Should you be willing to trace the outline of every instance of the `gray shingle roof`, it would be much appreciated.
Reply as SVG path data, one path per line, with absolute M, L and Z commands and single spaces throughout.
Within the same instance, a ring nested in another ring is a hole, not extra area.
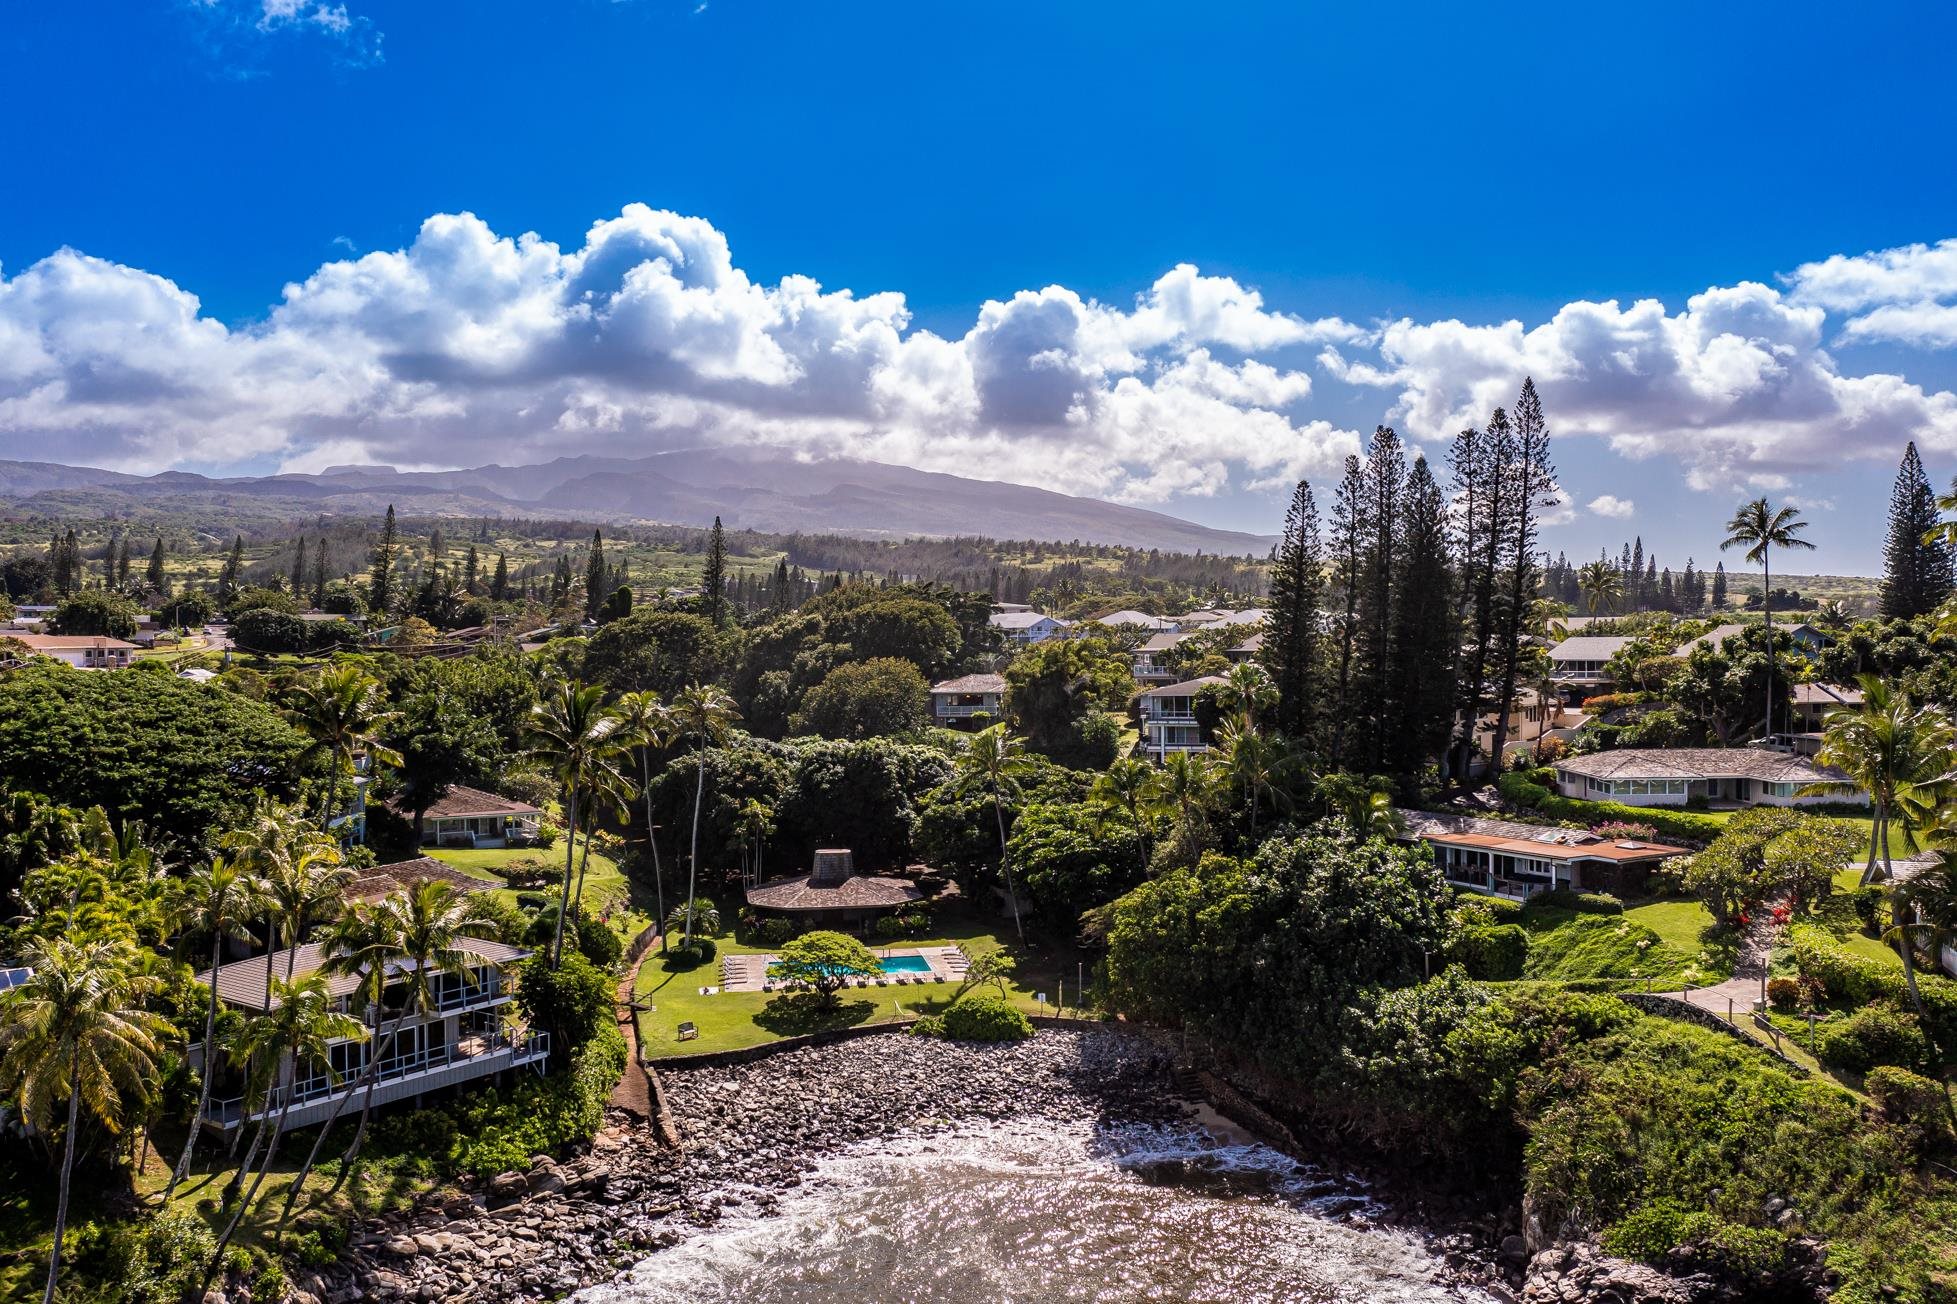
M 802 875 L 765 884 L 746 890 L 747 903 L 757 908 L 788 911 L 809 911 L 893 908 L 924 899 L 924 892 L 908 880 L 872 875 L 853 875 L 837 883 L 815 884 L 812 875 Z
M 1551 649 L 1549 655 L 1552 661 L 1607 661 L 1633 640 L 1625 636 L 1576 636 L 1564 640 Z
M 216 983 L 220 999 L 236 1008 L 265 1011 L 267 957 L 261 955 L 223 965 L 216 970 Z M 271 953 L 270 961 L 272 976 L 282 981 L 287 979 L 288 956 L 292 956 L 292 972 L 295 979 L 318 971 L 326 958 L 324 944 L 313 942 Z M 489 939 L 461 939 L 456 948 L 497 965 L 505 965 L 531 955 L 528 950 Z M 327 979 L 329 993 L 339 997 L 352 992 L 360 984 L 356 975 L 335 975 Z M 211 981 L 211 970 L 198 972 L 197 980 L 208 985 Z
M 1566 758 L 1555 762 L 1557 771 L 1597 779 L 1638 778 L 1742 778 L 1771 782 L 1815 783 L 1844 781 L 1846 777 L 1841 771 L 1819 765 L 1800 755 L 1753 748 L 1622 749 Z
M 1002 693 L 1007 689 L 1004 675 L 988 673 L 976 673 L 933 684 L 930 691 L 934 694 L 967 694 Z
M 1180 683 L 1161 686 L 1147 691 L 1140 696 L 1147 697 L 1192 696 L 1203 687 L 1227 682 L 1223 676 L 1211 675 Z

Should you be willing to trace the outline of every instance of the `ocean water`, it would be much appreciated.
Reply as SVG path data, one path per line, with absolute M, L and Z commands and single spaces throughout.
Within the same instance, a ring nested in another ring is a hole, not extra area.
M 1485 1294 L 1440 1284 L 1438 1260 L 1416 1238 L 1395 1230 L 1350 1225 L 1340 1216 L 1371 1207 L 1363 1188 L 1350 1179 L 1315 1172 L 1266 1147 L 1225 1142 L 1195 1126 L 1113 1126 L 1017 1121 L 895 1142 L 830 1158 L 770 1213 L 738 1211 L 638 1265 L 627 1282 L 581 1291 L 581 1304 L 659 1304 L 716 1300 L 818 1304 L 1116 1301 L 1316 1302 L 1488 1300 Z

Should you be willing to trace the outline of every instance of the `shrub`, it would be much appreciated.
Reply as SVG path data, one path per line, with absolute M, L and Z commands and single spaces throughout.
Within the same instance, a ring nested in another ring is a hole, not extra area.
M 1032 1035 L 1033 1028 L 1028 1017 L 999 996 L 973 994 L 960 999 L 942 1014 L 943 1036 L 953 1040 L 991 1042 L 1026 1039 Z
M 1501 775 L 1496 783 L 1503 798 L 1513 806 L 1551 818 L 1589 825 L 1602 821 L 1618 820 L 1646 824 L 1657 831 L 1657 836 L 1702 844 L 1714 841 L 1725 826 L 1722 820 L 1675 808 L 1643 807 L 1562 797 L 1540 778 L 1541 770 L 1533 775 L 1514 773 Z
M 945 1037 L 943 1017 L 938 1015 L 927 1015 L 914 1020 L 909 1029 L 909 1035 L 920 1036 Z
M 1447 948 L 1445 954 L 1447 962 L 1461 964 L 1471 978 L 1490 981 L 1514 980 L 1523 977 L 1528 954 L 1529 940 L 1526 930 L 1518 924 L 1473 924 L 1460 930 Z
M 1464 891 L 1457 896 L 1457 913 L 1465 916 L 1471 913 L 1479 913 L 1490 923 L 1512 920 L 1520 916 L 1524 903 L 1508 897 L 1488 895 Z
M 773 917 L 762 921 L 758 930 L 762 940 L 771 945 L 780 945 L 791 939 L 796 933 L 791 921 L 785 918 Z
M 1883 1121 L 1941 1141 L 1949 1138 L 1948 1108 L 1942 1088 L 1937 1082 L 1898 1066 L 1881 1065 L 1869 1070 L 1865 1082 L 1865 1088 Z
M 1881 931 L 1879 917 L 1884 895 L 1883 890 L 1879 886 L 1857 887 L 1839 895 L 1846 899 L 1862 931 L 1869 936 L 1877 936 Z
M 1648 823 L 1619 820 L 1608 820 L 1595 825 L 1589 830 L 1593 835 L 1609 840 L 1632 839 L 1656 840 L 1658 836 L 1657 830 Z
M 1623 902 L 1613 895 L 1601 893 L 1580 893 L 1568 888 L 1559 888 L 1532 896 L 1524 906 L 1525 912 L 1536 909 L 1566 910 L 1581 914 L 1608 915 L 1621 915 L 1624 910 Z
M 679 948 L 675 948 L 676 952 L 686 955 L 696 964 L 704 964 L 712 961 L 717 956 L 717 946 L 713 938 L 703 935 L 696 935 L 690 942 Z
M 1653 1263 L 1662 1262 L 1674 1247 L 1689 1246 L 1714 1268 L 1731 1277 L 1752 1278 L 1771 1273 L 1785 1265 L 1788 1245 L 1786 1236 L 1774 1230 L 1744 1226 L 1703 1211 L 1688 1212 L 1673 1203 L 1663 1202 L 1638 1209 L 1603 1233 L 1603 1248 L 1615 1255 Z
M 114 1225 L 109 1232 L 102 1264 L 105 1275 L 115 1283 L 115 1298 L 138 1304 L 174 1304 L 197 1284 L 215 1246 L 215 1237 L 205 1219 L 187 1208 L 164 1209 L 151 1218 Z
M 1775 1009 L 1786 1010 L 1793 1010 L 1801 1008 L 1806 1004 L 1806 993 L 1801 983 L 1793 978 L 1779 977 L 1770 979 L 1767 986 L 1768 1000 Z
M 612 983 L 608 975 L 577 952 L 567 950 L 558 969 L 552 970 L 545 955 L 539 954 L 524 962 L 518 969 L 516 1003 L 530 1024 L 550 1031 L 553 1057 L 561 1063 L 608 1027 L 614 1027 Z
M 1928 1059 L 1928 1046 L 1916 1017 L 1880 1005 L 1872 1005 L 1857 1011 L 1846 1019 L 1823 1029 L 1820 1039 L 1819 1054 L 1824 1061 L 1853 1072 L 1865 1072 L 1878 1066 L 1919 1067 Z
M 448 1163 L 452 1170 L 484 1176 L 526 1167 L 531 1156 L 594 1136 L 602 1124 L 604 1108 L 627 1063 L 627 1049 L 622 1033 L 609 1020 L 573 1058 L 570 1069 L 540 1080 L 531 1079 L 506 1092 L 490 1091 L 463 1097 L 456 1105 L 455 1144 Z
M 1823 928 L 1798 924 L 1789 929 L 1795 957 L 1801 972 L 1818 980 L 1828 997 L 1857 1007 L 1883 998 L 1900 1007 L 1909 1000 L 1900 967 L 1845 950 Z M 1917 985 L 1926 1016 L 1924 1030 L 1938 1045 L 1957 1045 L 1957 983 L 1934 973 L 1918 972 Z

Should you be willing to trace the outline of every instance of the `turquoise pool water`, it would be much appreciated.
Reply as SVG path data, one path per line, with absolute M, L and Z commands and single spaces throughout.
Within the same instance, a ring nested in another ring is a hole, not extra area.
M 886 973 L 927 974 L 931 971 L 926 959 L 923 955 L 914 954 L 908 955 L 881 957 L 881 969 Z

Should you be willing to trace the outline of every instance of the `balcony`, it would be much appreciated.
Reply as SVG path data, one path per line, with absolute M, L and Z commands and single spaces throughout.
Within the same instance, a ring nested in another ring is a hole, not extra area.
M 1001 707 L 996 703 L 955 703 L 942 701 L 935 704 L 935 713 L 938 719 L 963 719 L 982 714 L 996 716 L 1001 713 Z
M 383 1059 L 373 1090 L 374 1104 L 383 1104 L 485 1077 L 508 1068 L 534 1066 L 540 1073 L 549 1053 L 548 1033 L 540 1031 L 513 1033 L 499 1031 L 465 1036 L 452 1043 L 390 1055 Z M 206 1126 L 227 1129 L 277 1113 L 284 1105 L 287 1093 L 292 1092 L 292 1107 L 285 1122 L 288 1128 L 308 1127 L 325 1121 L 340 1099 L 365 1092 L 364 1067 L 353 1068 L 337 1080 L 318 1073 L 291 1087 L 273 1089 L 260 1101 L 250 1105 L 242 1096 L 210 1100 L 205 1113 Z
M 487 981 L 468 986 L 437 991 L 434 1000 L 425 1013 L 430 1016 L 451 1014 L 505 1003 L 512 998 L 508 985 L 497 975 Z M 404 1005 L 384 1001 L 380 1004 L 369 1006 L 365 1013 L 365 1021 L 372 1027 L 384 1027 L 404 1012 Z

